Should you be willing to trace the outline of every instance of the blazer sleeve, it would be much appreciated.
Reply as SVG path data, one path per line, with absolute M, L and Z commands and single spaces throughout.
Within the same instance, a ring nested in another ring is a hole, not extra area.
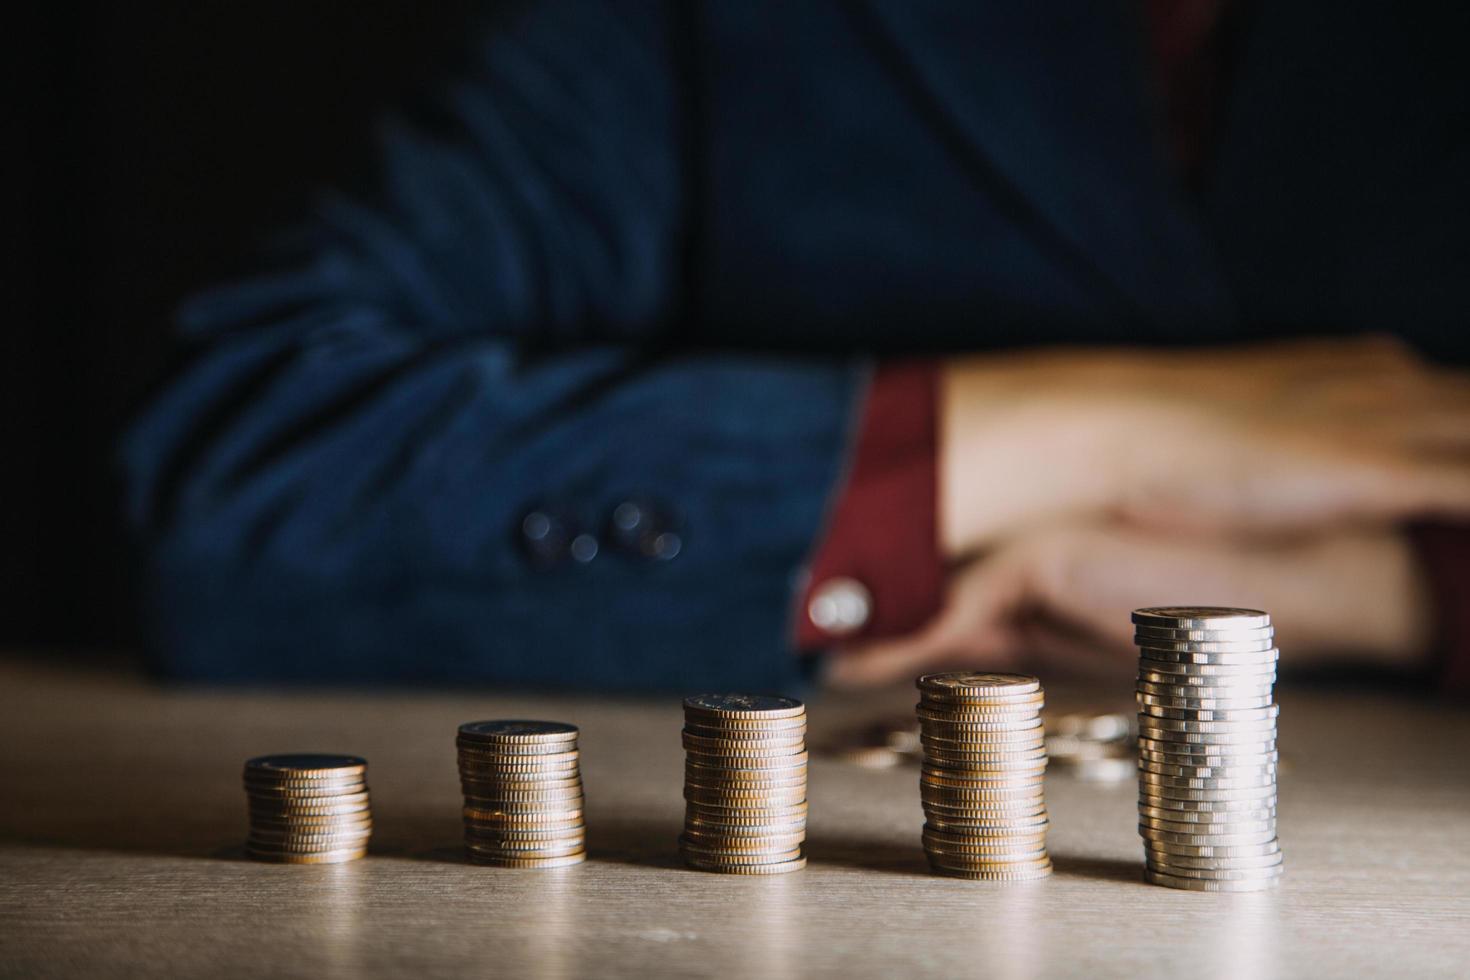
M 268 272 L 191 300 L 179 317 L 187 354 L 183 368 L 129 430 L 121 451 L 154 661 L 166 675 L 198 679 L 481 682 L 588 687 L 786 687 L 801 680 L 789 619 L 795 584 L 840 467 L 863 367 L 846 361 L 672 352 L 688 191 L 671 25 L 658 5 L 540 4 L 484 42 L 470 73 L 424 111 L 386 127 L 379 174 L 365 196 L 331 195 L 275 249 Z

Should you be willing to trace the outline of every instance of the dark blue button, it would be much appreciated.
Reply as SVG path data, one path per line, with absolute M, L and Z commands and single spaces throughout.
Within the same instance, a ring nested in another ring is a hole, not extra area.
M 525 513 L 520 526 L 521 545 L 529 561 L 538 567 L 548 567 L 559 563 L 568 556 L 571 542 L 575 536 L 569 520 L 559 511 L 549 508 L 537 508 Z
M 672 509 L 648 498 L 634 497 L 614 505 L 608 519 L 606 537 L 609 544 L 619 552 L 649 561 L 669 561 L 682 551 L 681 522 Z
M 667 561 L 677 557 L 682 548 L 682 539 L 677 533 L 670 531 L 665 531 L 644 539 L 642 550 L 644 557 L 654 561 Z
M 569 551 L 573 560 L 583 564 L 591 562 L 598 555 L 599 547 L 597 539 L 590 534 L 582 533 L 572 539 L 569 546 Z

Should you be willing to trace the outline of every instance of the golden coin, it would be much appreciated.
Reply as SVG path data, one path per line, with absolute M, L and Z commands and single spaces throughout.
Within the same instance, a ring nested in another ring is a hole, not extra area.
M 736 865 L 702 865 L 696 860 L 686 857 L 686 864 L 692 869 L 711 872 L 742 875 L 769 875 L 786 873 L 803 869 L 806 865 L 806 857 L 800 857 L 788 861 L 766 864 Z
M 920 690 L 963 695 L 969 697 L 985 697 L 1029 694 L 1040 691 L 1041 685 L 1037 678 L 1027 675 L 997 672 L 953 671 L 923 675 L 918 678 L 916 684 Z
M 798 699 L 769 695 L 733 694 L 702 694 L 686 698 L 683 703 L 686 716 L 738 719 L 783 719 L 796 717 L 805 714 L 805 705 Z
M 1053 871 L 1049 861 L 1046 865 L 1019 871 L 975 871 L 945 867 L 940 865 L 932 866 L 935 872 L 943 875 L 970 880 L 1000 882 L 999 883 L 1033 881 L 1049 877 Z
M 583 863 L 586 858 L 585 852 L 556 857 L 518 858 L 484 854 L 470 851 L 468 855 L 471 862 L 478 865 L 511 869 L 547 869 L 567 867 Z
M 367 763 L 364 758 L 353 756 L 309 753 L 260 756 L 246 760 L 245 767 L 247 772 L 259 773 L 263 776 L 298 777 L 344 777 L 364 774 Z
M 364 857 L 367 852 L 366 847 L 355 847 L 332 851 L 312 853 L 299 853 L 262 850 L 247 846 L 246 853 L 253 859 L 267 862 L 297 864 L 328 864 L 343 863 Z

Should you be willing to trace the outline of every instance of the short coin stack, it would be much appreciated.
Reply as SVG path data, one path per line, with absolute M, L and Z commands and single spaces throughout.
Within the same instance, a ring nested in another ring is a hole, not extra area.
M 1045 697 L 1035 677 L 1001 673 L 953 672 L 922 676 L 916 681 L 922 697 L 917 706 L 923 752 L 921 799 L 927 820 L 922 838 L 932 869 L 941 874 L 980 880 L 1019 881 L 1047 877 L 1053 869 L 1045 846 L 1047 819 L 1043 781 L 1047 760 L 1040 712 Z
M 1212 607 L 1161 607 L 1136 610 L 1132 615 L 1140 658 L 1137 691 L 1139 726 L 1140 833 L 1144 840 L 1147 880 L 1154 884 L 1201 891 L 1254 891 L 1274 885 L 1282 872 L 1282 857 L 1276 835 L 1277 707 L 1271 699 L 1278 656 L 1269 615 L 1255 610 Z
M 555 868 L 582 863 L 585 859 L 584 797 L 580 775 L 577 726 L 556 722 L 510 720 L 470 722 L 459 726 L 457 740 L 459 768 L 464 798 L 463 814 L 468 856 L 473 863 L 510 868 Z
M 248 798 L 250 826 L 246 853 L 258 860 L 299 864 L 323 864 L 347 862 L 364 856 L 372 828 L 368 790 L 365 777 L 366 761 L 360 757 L 316 754 L 289 754 L 250 758 L 244 765 L 244 783 Z
M 687 864 L 695 869 L 734 874 L 775 874 L 802 869 L 807 861 L 802 853 L 807 815 L 806 786 L 807 763 L 805 707 L 801 701 L 783 697 L 736 694 L 713 694 L 686 698 L 683 742 L 686 752 L 685 782 L 686 820 L 679 847 Z

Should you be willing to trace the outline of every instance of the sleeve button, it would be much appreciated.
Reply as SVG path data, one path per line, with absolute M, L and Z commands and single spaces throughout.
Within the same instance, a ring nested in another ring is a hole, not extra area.
M 813 590 L 808 603 L 807 614 L 812 623 L 824 632 L 836 636 L 849 635 L 861 629 L 871 617 L 872 597 L 868 589 L 860 582 L 851 578 L 839 577 L 827 580 Z
M 597 539 L 590 534 L 582 533 L 573 538 L 569 547 L 571 557 L 577 562 L 583 564 L 590 563 L 598 555 L 599 547 Z

